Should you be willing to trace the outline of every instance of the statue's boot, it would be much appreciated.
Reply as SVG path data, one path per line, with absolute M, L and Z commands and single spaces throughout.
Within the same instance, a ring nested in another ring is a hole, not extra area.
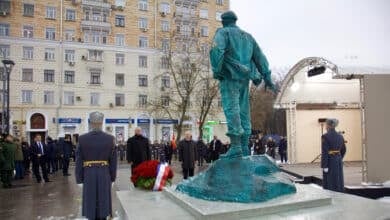
M 242 157 L 243 155 L 242 149 L 241 146 L 241 136 L 236 136 L 232 135 L 230 136 L 230 140 L 231 142 L 230 147 L 227 153 L 225 154 L 220 155 L 220 158 L 223 159 L 235 158 Z
M 241 136 L 241 144 L 243 155 L 244 156 L 248 156 L 250 155 L 249 142 L 249 135 L 245 135 L 245 134 Z

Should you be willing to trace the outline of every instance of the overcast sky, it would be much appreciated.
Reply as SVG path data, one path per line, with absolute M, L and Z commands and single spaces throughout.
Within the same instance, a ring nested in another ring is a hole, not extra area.
M 390 0 L 230 0 L 231 9 L 237 13 L 239 26 L 253 35 L 267 56 L 272 67 L 292 66 L 302 58 L 310 56 L 321 56 L 329 59 L 339 65 L 354 65 L 384 67 L 390 67 Z

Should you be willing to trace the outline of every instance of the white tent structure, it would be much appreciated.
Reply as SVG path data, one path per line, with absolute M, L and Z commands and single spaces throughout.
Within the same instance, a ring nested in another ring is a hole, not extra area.
M 384 99 L 389 91 L 385 85 L 382 86 L 382 90 L 374 91 L 373 84 L 378 84 L 378 80 L 370 84 L 370 78 L 375 78 L 380 80 L 390 80 L 390 75 L 373 75 L 377 74 L 390 73 L 390 70 L 357 67 L 359 68 L 353 68 L 349 67 L 341 68 L 337 66 L 328 60 L 320 57 L 308 57 L 300 61 L 290 69 L 283 82 L 275 103 L 275 108 L 282 108 L 286 110 L 288 147 L 288 153 L 289 161 L 293 163 L 306 163 L 315 161 L 319 161 L 321 150 L 321 134 L 325 132 L 324 120 L 327 118 L 337 118 L 339 121 L 338 131 L 342 132 L 347 143 L 347 153 L 344 159 L 346 161 L 363 161 L 363 181 L 368 183 L 367 174 L 367 153 L 367 130 L 366 121 L 367 116 L 364 105 L 370 103 L 363 100 L 369 95 L 364 85 L 371 85 L 371 94 L 380 95 L 379 99 Z M 387 125 L 385 122 L 381 122 L 374 117 L 370 117 L 370 121 L 375 121 L 375 125 L 369 129 L 371 135 L 378 129 Z M 371 181 L 380 182 L 385 177 L 377 172 L 380 167 L 372 165 L 372 169 L 376 167 L 371 173 L 373 174 Z M 325 71 L 321 74 L 309 77 L 308 71 L 317 67 L 324 67 Z M 381 156 L 377 153 L 373 153 L 371 157 L 371 161 L 375 161 L 376 157 Z M 390 118 L 384 115 L 385 110 L 390 115 L 389 108 L 384 105 L 383 117 Z M 371 146 L 372 152 L 378 152 L 377 146 Z M 378 137 L 369 139 L 377 141 L 374 145 L 378 145 Z M 390 147 L 388 147 L 383 150 L 385 152 L 389 151 Z M 370 101 L 377 101 L 371 96 Z M 371 110 L 376 108 L 376 106 L 371 105 Z

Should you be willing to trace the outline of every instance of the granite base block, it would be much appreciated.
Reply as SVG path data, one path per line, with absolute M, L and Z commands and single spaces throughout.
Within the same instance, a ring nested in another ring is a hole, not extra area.
M 324 206 L 332 204 L 332 198 L 323 190 L 307 185 L 296 184 L 297 192 L 294 194 L 283 196 L 264 202 L 244 204 L 242 203 L 224 202 L 220 201 L 210 201 L 194 198 L 175 190 L 177 186 L 168 187 L 164 189 L 163 193 L 169 197 L 174 202 L 195 216 L 196 219 L 203 219 L 207 220 L 210 219 L 216 220 L 221 219 L 225 220 L 232 219 L 238 219 L 247 218 L 278 213 L 308 208 Z

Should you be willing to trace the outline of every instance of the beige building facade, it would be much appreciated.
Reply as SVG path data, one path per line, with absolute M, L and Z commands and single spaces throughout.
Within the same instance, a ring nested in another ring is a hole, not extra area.
M 11 126 L 13 134 L 30 139 L 34 134 L 39 133 L 56 138 L 68 134 L 75 137 L 88 131 L 88 114 L 93 111 L 102 111 L 105 115 L 104 130 L 116 136 L 118 141 L 127 139 L 132 134 L 135 127 L 140 126 L 151 140 L 168 140 L 174 131 L 177 119 L 153 115 L 148 108 L 148 99 L 160 95 L 160 88 L 173 85 L 170 79 L 156 80 L 156 76 L 168 71 L 162 63 L 162 49 L 167 46 L 166 41 L 174 33 L 187 32 L 201 43 L 208 45 L 216 29 L 220 26 L 220 14 L 229 9 L 229 0 L 192 1 L 164 0 L 68 0 L 48 1 L 21 0 L 9 1 L 0 1 L 0 59 L 11 59 L 16 63 L 10 77 L 11 87 L 10 92 Z M 213 133 L 223 138 L 226 129 L 223 113 L 219 112 L 209 120 L 222 122 L 215 126 Z M 190 110 L 188 123 L 196 138 L 197 129 L 197 114 Z M 189 16 L 196 24 L 190 29 L 185 25 Z

